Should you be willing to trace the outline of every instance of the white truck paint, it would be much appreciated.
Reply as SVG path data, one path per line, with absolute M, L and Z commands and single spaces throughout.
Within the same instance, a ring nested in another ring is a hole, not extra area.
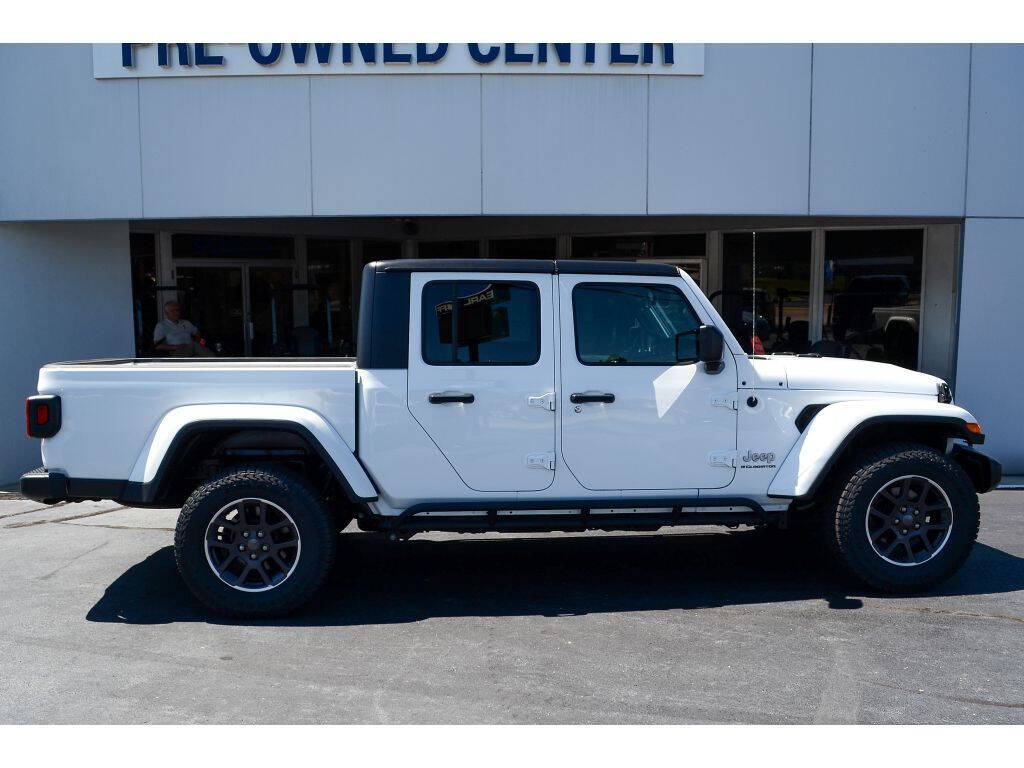
M 844 440 L 860 425 L 891 414 L 893 405 L 885 399 L 839 401 L 826 406 L 814 418 L 792 447 L 768 488 L 768 495 L 774 497 L 799 497 L 809 493 L 818 479 L 823 477 L 828 463 L 836 454 Z M 948 418 L 969 423 L 974 418 L 964 409 L 951 404 L 929 403 L 914 399 L 901 403 L 899 409 L 902 416 Z
M 289 405 L 272 405 L 248 403 L 224 403 L 226 404 L 184 406 L 173 409 L 165 414 L 144 445 L 129 478 L 129 482 L 147 484 L 155 482 L 159 470 L 176 439 L 184 430 L 193 425 L 228 421 L 243 427 L 249 427 L 257 423 L 272 423 L 297 426 L 312 436 L 326 452 L 348 481 L 354 494 L 360 499 L 371 500 L 377 498 L 374 486 L 353 454 L 354 442 L 346 442 L 325 417 L 309 408 Z
M 53 420 L 28 427 L 42 437 L 43 468 L 22 478 L 23 492 L 42 501 L 110 496 L 132 504 L 178 506 L 195 490 L 183 516 L 213 492 L 205 484 L 238 466 L 280 467 L 293 482 L 295 473 L 336 515 L 400 538 L 420 530 L 623 528 L 706 522 L 788 525 L 789 516 L 823 503 L 820 489 L 867 449 L 901 441 L 918 445 L 934 460 L 960 467 L 978 492 L 998 482 L 999 465 L 967 447 L 984 439 L 971 413 L 950 403 L 945 384 L 933 376 L 879 363 L 810 357 L 745 355 L 716 310 L 685 272 L 665 265 L 494 261 L 378 263 L 365 268 L 359 359 L 93 361 L 48 365 L 39 372 L 39 395 L 29 401 L 29 420 L 47 415 L 35 407 L 49 402 Z M 216 602 L 191 575 L 187 582 L 212 605 Z

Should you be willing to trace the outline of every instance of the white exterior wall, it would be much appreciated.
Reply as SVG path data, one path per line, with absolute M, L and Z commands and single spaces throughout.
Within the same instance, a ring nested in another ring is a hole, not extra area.
M 968 219 L 965 233 L 958 355 L 955 400 L 978 418 L 987 435 L 986 451 L 999 458 L 1007 474 L 1024 474 L 1024 408 L 1020 404 L 1019 385 L 1024 379 L 1024 329 L 1020 320 L 1021 288 L 1024 284 L 1024 218 L 1010 219 Z
M 1024 45 L 986 45 L 973 47 L 971 76 L 971 104 L 966 216 L 1024 217 L 1024 102 Z
M 0 485 L 15 482 L 22 472 L 41 465 L 39 441 L 24 436 L 24 397 L 35 393 L 39 368 L 45 363 L 61 360 L 134 356 L 134 346 L 128 228 L 126 220 L 106 222 L 0 223 L 0 306 L 4 307 L 8 325 L 2 344 L 0 387 Z
M 409 215 L 454 214 L 479 214 L 481 209 L 480 78 L 472 75 L 398 75 L 382 77 L 309 77 L 311 88 L 313 213 L 327 216 L 344 210 L 347 215 L 374 215 L 385 209 Z
M 278 216 L 537 214 L 726 214 L 964 216 L 969 103 L 984 103 L 984 119 L 972 108 L 970 215 L 1012 215 L 1024 202 L 1022 186 L 1024 99 L 1018 86 L 1024 69 L 1020 46 L 917 45 L 707 45 L 704 76 L 582 75 L 501 75 L 273 76 L 95 80 L 89 45 L 0 45 L 0 100 L 9 119 L 0 122 L 0 220 Z
M 985 45 L 973 47 L 971 74 L 970 127 L 965 208 L 966 217 L 964 239 L 955 397 L 978 416 L 989 438 L 985 449 L 1002 460 L 1006 474 L 1024 474 L 1024 408 L 1019 404 L 1018 385 L 1024 377 L 1024 338 L 1020 316 L 1020 292 L 1024 282 L 1024 87 L 1024 45 Z
M 815 45 L 812 118 L 810 213 L 831 215 L 958 216 L 963 214 L 971 46 L 929 45 Z
M 139 113 L 142 166 L 143 207 L 145 216 L 179 217 L 192 215 L 195 210 L 219 210 L 226 216 L 277 215 L 309 215 L 311 208 L 309 78 L 271 77 L 267 78 L 234 78 L 228 85 L 223 79 L 185 78 L 139 80 Z
M 134 218 L 142 215 L 138 83 L 134 80 L 100 81 L 92 79 L 92 48 L 87 45 L 0 45 L 0 221 L 90 218 Z
M 693 78 L 673 77 L 651 78 L 648 212 L 652 214 L 698 213 L 773 214 L 806 214 L 808 209 L 809 129 L 812 46 L 743 45 L 706 47 L 706 70 L 714 75 Z

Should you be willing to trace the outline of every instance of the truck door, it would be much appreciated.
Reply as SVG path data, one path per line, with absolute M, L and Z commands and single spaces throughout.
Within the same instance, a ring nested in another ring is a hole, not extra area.
M 558 275 L 561 333 L 561 451 L 567 467 L 584 487 L 595 490 L 681 490 L 722 488 L 731 482 L 735 472 L 729 455 L 736 449 L 737 412 L 734 408 L 737 394 L 736 367 L 728 348 L 723 357 L 724 368 L 710 374 L 702 363 L 676 363 L 676 336 L 711 320 L 700 316 L 686 296 L 684 280 L 636 276 Z
M 553 482 L 555 434 L 553 276 L 549 274 L 459 273 L 416 273 L 411 276 L 408 408 L 469 488 L 480 491 L 542 490 Z

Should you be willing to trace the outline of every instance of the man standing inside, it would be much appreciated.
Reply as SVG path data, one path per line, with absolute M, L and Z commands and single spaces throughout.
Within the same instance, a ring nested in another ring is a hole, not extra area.
M 154 329 L 153 340 L 156 349 L 167 351 L 173 357 L 209 357 L 214 356 L 212 352 L 197 342 L 199 331 L 190 321 L 181 319 L 181 309 L 178 301 L 172 300 L 165 303 L 164 308 L 164 319 L 157 323 Z

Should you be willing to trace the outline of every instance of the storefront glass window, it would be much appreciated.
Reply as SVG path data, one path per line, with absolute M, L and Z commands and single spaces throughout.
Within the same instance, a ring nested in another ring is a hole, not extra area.
M 556 238 L 530 238 L 500 239 L 490 240 L 488 244 L 488 253 L 490 258 L 499 259 L 547 259 L 554 260 L 556 256 Z
M 300 356 L 350 356 L 355 354 L 355 345 L 352 276 L 350 264 L 350 246 L 347 240 L 308 240 L 307 245 L 307 259 L 309 294 L 309 328 L 295 328 L 297 352 Z
M 155 236 L 151 233 L 130 233 L 130 244 L 133 306 L 133 316 L 136 356 L 141 358 L 151 354 L 153 329 L 158 319 L 158 308 L 157 289 L 158 281 L 155 251 Z
M 889 362 L 909 368 L 917 367 L 920 322 L 923 240 L 923 229 L 907 230 L 855 230 L 826 232 L 825 246 L 823 330 L 822 354 Z
M 754 273 L 755 238 L 752 232 L 723 234 L 723 289 L 711 295 L 726 322 L 747 353 L 766 354 L 781 352 L 804 353 L 811 351 L 809 336 L 809 305 L 811 250 L 811 232 L 757 232 L 756 237 L 756 277 Z
M 402 244 L 400 241 L 378 240 L 365 240 L 362 245 L 364 265 L 376 261 L 402 259 Z
M 177 299 L 181 306 L 181 316 L 197 327 L 201 343 L 217 357 L 246 357 L 247 325 L 244 310 L 244 267 L 212 265 L 207 266 L 178 266 L 175 270 L 177 278 Z
M 699 259 L 705 257 L 706 245 L 706 235 L 702 233 L 688 233 L 684 234 L 656 236 L 648 238 L 651 257 L 659 261 L 670 260 L 680 260 Z
M 172 239 L 172 250 L 175 259 L 196 259 L 203 258 L 245 261 L 256 259 L 271 259 L 290 260 L 294 258 L 294 241 L 292 237 L 263 237 L 208 234 L 173 234 Z
M 673 264 L 683 269 L 703 290 L 706 261 L 706 233 L 684 233 L 670 235 L 646 236 L 574 237 L 572 241 L 572 258 L 591 259 L 623 260 L 628 261 L 647 260 Z
M 455 259 L 478 258 L 480 254 L 479 240 L 467 240 L 465 241 L 427 241 L 419 242 L 417 250 L 419 258 L 440 259 Z
M 251 308 L 251 355 L 258 357 L 274 357 L 298 355 L 302 354 L 296 348 L 296 340 L 293 330 L 293 295 L 294 291 L 292 266 L 270 266 L 250 265 L 248 271 Z
M 650 246 L 649 239 L 642 236 L 625 236 L 613 237 L 573 237 L 572 242 L 572 258 L 579 259 L 621 260 L 628 261 L 650 258 Z
M 667 261 L 703 259 L 705 255 L 706 237 L 704 233 L 685 233 L 672 235 L 648 236 L 641 235 L 628 236 L 574 237 L 572 241 L 572 258 L 593 259 L 624 260 L 628 261 L 653 259 L 659 261 Z

